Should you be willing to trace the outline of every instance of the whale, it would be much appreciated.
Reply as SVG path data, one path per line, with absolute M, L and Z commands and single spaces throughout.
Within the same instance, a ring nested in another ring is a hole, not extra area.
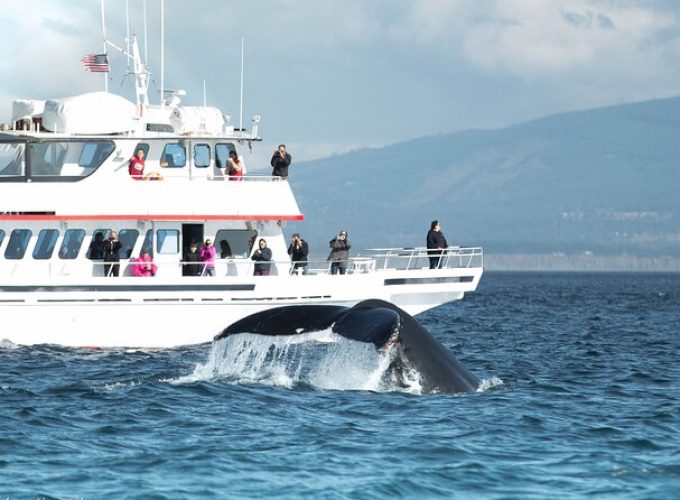
M 297 305 L 276 307 L 252 314 L 230 325 L 214 337 L 215 341 L 243 333 L 271 336 L 291 336 L 332 329 L 333 333 L 355 341 L 373 344 L 378 351 L 391 354 L 392 358 L 385 375 L 398 384 L 403 383 L 409 373 L 417 372 L 421 392 L 429 394 L 435 393 L 450 394 L 476 391 L 482 382 L 467 369 L 453 354 L 413 317 L 392 303 L 377 299 L 368 299 L 350 307 L 334 305 Z

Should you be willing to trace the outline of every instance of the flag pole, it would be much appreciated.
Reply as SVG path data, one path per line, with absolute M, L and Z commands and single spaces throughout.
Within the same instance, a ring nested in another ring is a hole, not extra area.
M 107 48 L 105 18 L 105 11 L 104 0 L 101 0 L 102 27 L 103 39 L 104 51 L 105 55 L 107 52 Z M 105 92 L 109 93 L 108 92 L 108 73 L 104 72 L 103 74 L 104 80 L 104 84 Z

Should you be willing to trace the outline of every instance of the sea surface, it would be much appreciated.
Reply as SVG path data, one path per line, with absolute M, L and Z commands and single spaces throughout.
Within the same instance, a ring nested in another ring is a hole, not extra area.
M 455 353 L 469 370 L 485 381 L 483 391 L 456 395 L 419 395 L 417 387 L 399 388 L 380 383 L 375 359 L 354 345 L 340 343 L 271 347 L 250 338 L 247 357 L 226 342 L 163 351 L 67 349 L 55 346 L 19 347 L 6 342 L 0 344 L 0 499 L 357 498 L 564 498 L 680 499 L 680 274 L 486 273 L 477 292 L 418 317 L 422 324 Z

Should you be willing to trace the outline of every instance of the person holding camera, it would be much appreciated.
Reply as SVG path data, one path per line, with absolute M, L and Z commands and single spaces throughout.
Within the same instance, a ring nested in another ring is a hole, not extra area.
M 342 229 L 336 237 L 329 241 L 329 245 L 331 250 L 327 260 L 331 262 L 331 274 L 346 274 L 347 265 L 349 257 L 349 249 L 351 248 L 351 244 L 347 238 L 347 231 Z
M 260 239 L 258 243 L 258 247 L 250 258 L 255 261 L 254 270 L 254 276 L 266 276 L 270 275 L 272 255 L 271 249 L 268 248 L 265 239 Z
M 291 258 L 292 265 L 290 270 L 290 274 L 307 274 L 308 258 L 308 252 L 309 250 L 307 242 L 301 238 L 299 233 L 294 233 L 292 236 L 291 242 L 288 248 L 288 253 Z
M 108 240 L 104 242 L 104 252 L 103 259 L 105 263 L 104 266 L 104 275 L 118 277 L 120 265 L 119 263 L 120 257 L 119 253 L 122 247 L 121 243 L 118 239 L 118 233 L 112 230 L 109 235 Z
M 292 159 L 291 155 L 287 151 L 285 144 L 280 144 L 278 148 L 274 153 L 270 162 L 273 169 L 272 176 L 274 177 L 286 179 L 288 176 L 288 169 L 291 163 Z

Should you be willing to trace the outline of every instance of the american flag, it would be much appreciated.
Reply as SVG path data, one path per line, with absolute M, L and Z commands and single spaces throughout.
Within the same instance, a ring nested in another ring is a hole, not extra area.
M 88 54 L 81 59 L 81 63 L 85 70 L 89 72 L 110 72 L 110 68 L 108 62 L 107 54 Z

